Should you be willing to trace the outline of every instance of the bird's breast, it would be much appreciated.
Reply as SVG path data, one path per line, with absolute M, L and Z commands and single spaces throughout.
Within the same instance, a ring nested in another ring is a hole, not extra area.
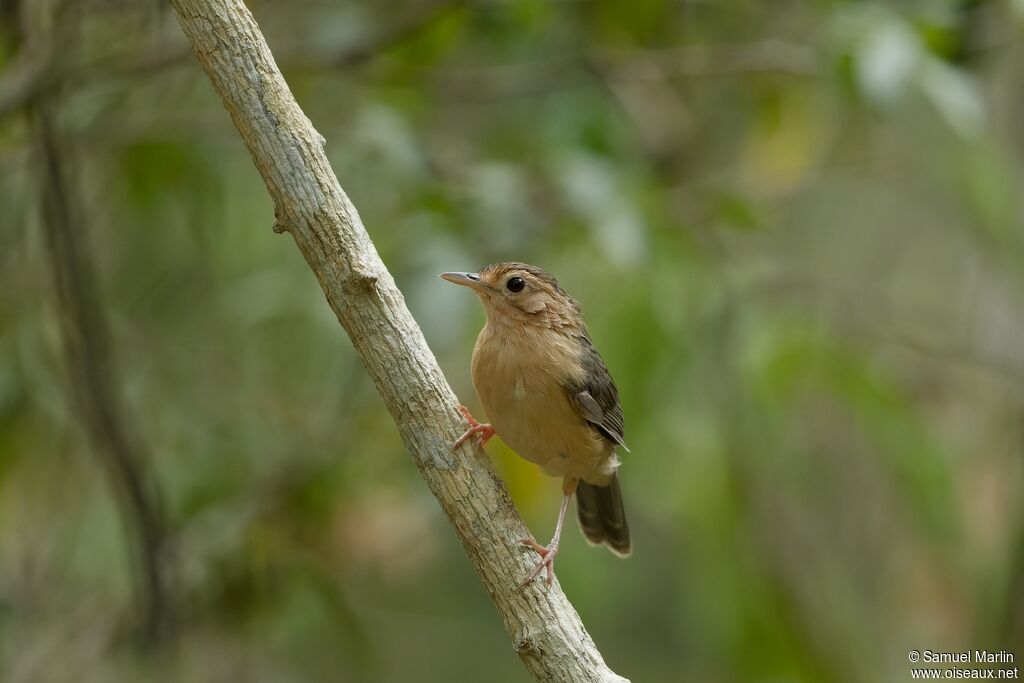
M 579 377 L 583 370 L 572 338 L 549 330 L 532 330 L 514 332 L 485 328 L 478 339 L 473 357 L 472 376 L 479 399 L 499 437 L 522 457 L 539 465 L 551 475 L 576 477 L 598 484 L 605 483 L 615 464 L 612 446 L 572 407 L 563 387 L 570 379 Z

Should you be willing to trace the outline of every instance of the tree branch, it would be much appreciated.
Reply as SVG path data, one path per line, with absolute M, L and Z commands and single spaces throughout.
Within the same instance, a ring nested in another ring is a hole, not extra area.
M 539 583 L 518 591 L 517 582 L 532 566 L 517 541 L 529 534 L 505 488 L 482 451 L 470 444 L 453 453 L 449 447 L 465 427 L 455 408 L 457 401 L 391 276 L 380 259 L 356 211 L 338 183 L 324 152 L 324 141 L 295 102 L 254 19 L 241 0 L 169 0 L 187 37 L 244 141 L 275 203 L 275 230 L 289 232 L 318 279 L 331 306 L 369 372 L 421 474 L 453 524 L 458 537 L 503 620 L 515 648 L 530 674 L 538 681 L 624 681 L 608 668 L 558 583 L 548 592 Z

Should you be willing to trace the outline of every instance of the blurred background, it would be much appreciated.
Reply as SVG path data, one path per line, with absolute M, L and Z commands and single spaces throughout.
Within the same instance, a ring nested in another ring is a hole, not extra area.
M 326 139 L 332 163 L 458 394 L 476 411 L 468 360 L 483 316 L 474 297 L 439 280 L 436 273 L 519 259 L 552 271 L 581 302 L 595 340 L 620 388 L 630 446 L 621 474 L 636 552 L 626 562 L 584 544 L 574 523 L 566 534 L 557 574 L 612 668 L 636 681 L 875 683 L 910 679 L 907 651 L 1024 648 L 1024 2 L 814 2 L 542 0 L 375 2 L 248 1 L 300 104 Z M 154 0 L 2 0 L 0 20 L 0 677 L 5 681 L 525 681 L 507 635 L 312 275 L 288 236 L 274 235 L 272 207 L 259 176 L 165 3 Z M 537 538 L 551 534 L 561 487 L 495 441 L 487 447 Z

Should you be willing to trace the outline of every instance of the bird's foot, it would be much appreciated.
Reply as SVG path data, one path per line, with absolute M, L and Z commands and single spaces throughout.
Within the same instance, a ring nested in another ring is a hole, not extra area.
M 538 562 L 518 588 L 522 589 L 537 577 L 541 571 L 546 569 L 546 577 L 545 582 L 548 589 L 550 589 L 554 580 L 554 573 L 553 564 L 559 550 L 559 544 L 557 540 L 553 540 L 548 546 L 543 546 L 532 539 L 522 539 L 519 544 L 529 547 L 541 556 Z
M 487 423 L 479 423 L 472 415 L 468 408 L 463 405 L 459 405 L 458 409 L 468 422 L 470 426 L 459 438 L 452 446 L 452 450 L 455 450 L 469 439 L 473 437 L 482 449 L 488 441 L 495 435 L 495 431 L 491 424 Z

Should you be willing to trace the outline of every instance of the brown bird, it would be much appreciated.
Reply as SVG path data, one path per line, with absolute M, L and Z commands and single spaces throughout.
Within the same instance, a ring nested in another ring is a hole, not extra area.
M 520 541 L 540 555 L 538 563 L 522 583 L 523 587 L 546 568 L 546 583 L 550 587 L 554 578 L 553 566 L 569 501 L 576 492 L 578 521 L 587 540 L 593 545 L 605 545 L 618 556 L 628 556 L 631 551 L 630 536 L 623 508 L 617 470 L 616 445 L 627 449 L 623 436 L 623 416 L 615 383 L 592 343 L 577 303 L 561 288 L 555 278 L 539 268 L 522 263 L 509 262 L 490 265 L 477 272 L 447 272 L 440 275 L 444 280 L 473 289 L 483 303 L 487 322 L 478 337 L 472 357 L 472 379 L 480 401 L 492 423 L 479 424 L 464 406 L 458 407 L 471 425 L 452 448 L 475 436 L 481 447 L 495 434 L 522 457 L 539 465 L 545 473 L 563 478 L 563 498 L 553 538 L 546 547 L 531 538 Z

